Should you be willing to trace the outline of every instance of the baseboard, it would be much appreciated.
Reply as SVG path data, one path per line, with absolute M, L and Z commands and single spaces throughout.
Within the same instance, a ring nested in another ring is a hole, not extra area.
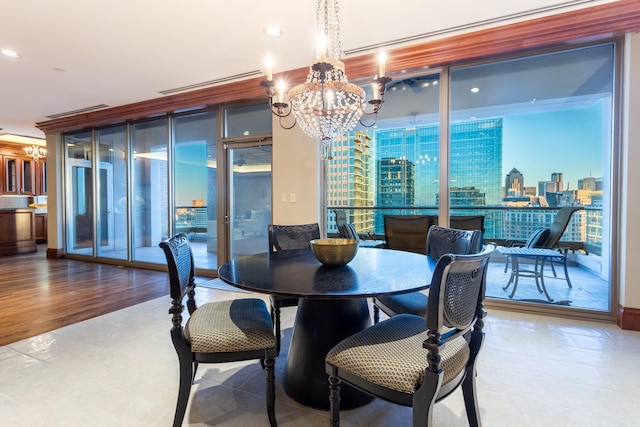
M 47 248 L 46 257 L 48 259 L 58 259 L 63 257 L 64 253 L 63 249 L 61 248 Z
M 640 309 L 636 308 L 625 307 L 620 304 L 618 308 L 617 319 L 617 323 L 620 328 L 626 330 L 640 331 Z

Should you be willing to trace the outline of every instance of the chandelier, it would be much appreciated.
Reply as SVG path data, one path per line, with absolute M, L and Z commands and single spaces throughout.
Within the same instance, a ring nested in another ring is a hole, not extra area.
M 33 160 L 37 162 L 39 159 L 47 157 L 46 156 L 46 149 L 40 146 L 34 145 L 23 148 L 28 156 L 33 158 Z
M 365 91 L 359 86 L 348 82 L 345 72 L 345 66 L 341 59 L 338 0 L 317 0 L 316 20 L 319 39 L 314 58 L 305 82 L 290 89 L 288 93 L 289 103 L 284 102 L 284 84 L 281 80 L 278 84 L 276 101 L 276 85 L 273 80 L 271 60 L 267 60 L 267 79 L 261 82 L 269 98 L 269 103 L 272 113 L 278 117 L 280 125 L 285 129 L 291 129 L 298 123 L 306 134 L 321 141 L 324 156 L 330 151 L 332 140 L 342 136 L 353 129 L 358 123 L 366 127 L 372 127 L 377 121 L 377 114 L 384 101 L 385 86 L 392 80 L 385 75 L 385 60 L 383 52 L 379 58 L 379 73 L 372 82 L 373 99 L 367 102 L 372 106 L 370 112 L 366 111 Z M 294 119 L 293 124 L 285 125 L 282 120 L 293 113 Z M 366 124 L 362 120 L 363 116 L 369 118 Z

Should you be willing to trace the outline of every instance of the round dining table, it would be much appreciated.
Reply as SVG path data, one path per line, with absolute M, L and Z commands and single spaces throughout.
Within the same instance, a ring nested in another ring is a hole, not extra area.
M 296 315 L 283 378 L 283 386 L 286 393 L 299 403 L 315 408 L 328 408 L 328 378 L 325 372 L 325 357 L 329 350 L 339 342 L 371 325 L 371 319 L 366 298 L 383 295 L 407 293 L 428 288 L 435 268 L 435 261 L 424 255 L 397 250 L 360 247 L 353 260 L 344 266 L 325 266 L 317 260 L 310 249 L 284 251 L 276 253 L 264 253 L 239 257 L 221 266 L 218 270 L 219 278 L 230 285 L 249 291 L 279 296 L 300 298 Z M 346 409 L 361 406 L 372 400 L 370 396 L 343 384 L 341 396 L 341 407 Z

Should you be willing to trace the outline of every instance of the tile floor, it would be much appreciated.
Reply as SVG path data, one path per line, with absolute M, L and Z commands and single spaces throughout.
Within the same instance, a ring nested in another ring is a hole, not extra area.
M 0 426 L 171 426 L 177 390 L 178 369 L 176 356 L 169 339 L 169 301 L 167 297 L 158 299 L 5 346 L 0 348 Z M 620 330 L 616 325 L 546 317 L 491 310 L 487 318 L 486 341 L 479 364 L 477 384 L 484 427 L 543 426 L 638 426 L 640 421 L 640 333 Z M 191 395 L 184 425 L 268 426 L 264 401 L 264 374 L 257 362 L 201 365 Z M 283 354 L 277 361 L 277 416 L 280 426 L 324 426 L 328 424 L 327 413 L 302 407 L 285 395 L 279 381 L 296 308 L 283 309 L 283 321 L 286 327 Z M 342 413 L 344 426 L 410 426 L 410 409 L 375 400 L 371 405 Z M 439 426 L 467 426 L 461 391 L 457 392 L 435 406 L 435 424 Z M 250 294 L 199 288 L 197 298 L 201 301 L 254 296 Z

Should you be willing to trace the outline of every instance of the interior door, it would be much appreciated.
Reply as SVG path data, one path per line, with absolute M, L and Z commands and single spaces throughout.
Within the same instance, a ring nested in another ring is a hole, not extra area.
M 231 259 L 240 256 L 264 252 L 268 251 L 268 243 L 267 226 L 271 223 L 272 209 L 272 172 L 271 168 L 272 154 L 271 139 L 262 142 L 228 144 L 227 153 L 228 180 L 229 184 L 226 216 L 227 234 L 229 238 L 229 252 Z

